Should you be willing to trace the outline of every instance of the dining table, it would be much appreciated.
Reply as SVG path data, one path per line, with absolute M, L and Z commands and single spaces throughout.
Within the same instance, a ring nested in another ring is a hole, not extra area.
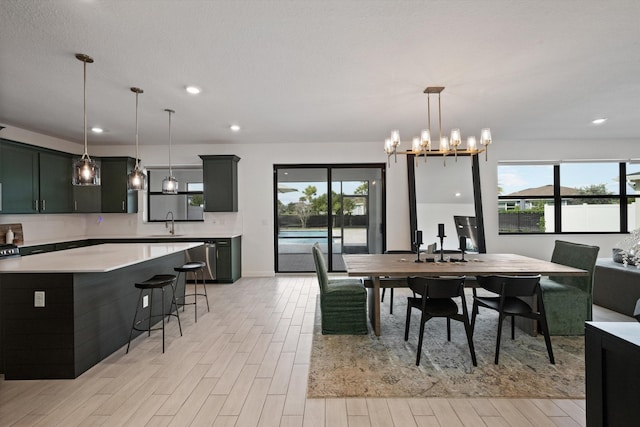
M 345 254 L 343 257 L 348 276 L 370 278 L 371 288 L 368 294 L 368 309 L 370 321 L 376 336 L 381 336 L 380 311 L 380 298 L 381 278 L 419 276 L 425 277 L 450 276 L 526 275 L 537 274 L 545 276 L 574 276 L 587 275 L 588 271 L 572 267 L 513 253 L 497 254 L 477 253 L 479 254 L 467 254 L 463 257 L 459 254 L 449 254 L 445 256 L 438 254 L 422 256 L 419 263 L 417 255 L 407 254 Z

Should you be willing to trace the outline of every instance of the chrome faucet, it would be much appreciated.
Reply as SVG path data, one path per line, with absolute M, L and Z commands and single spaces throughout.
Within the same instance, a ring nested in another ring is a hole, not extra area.
M 174 215 L 172 211 L 168 211 L 168 212 L 165 218 L 165 228 L 168 228 L 168 222 L 169 214 L 171 217 L 171 227 L 169 231 L 170 234 L 173 235 L 175 234 L 175 230 Z

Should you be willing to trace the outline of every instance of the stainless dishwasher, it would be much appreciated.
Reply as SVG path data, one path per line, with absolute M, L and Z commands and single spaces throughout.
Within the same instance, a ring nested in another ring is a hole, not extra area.
M 206 263 L 206 266 L 204 270 L 204 278 L 205 282 L 212 282 L 216 280 L 216 247 L 215 242 L 206 242 L 205 240 L 204 245 L 194 248 L 186 250 L 186 262 L 197 261 L 202 261 Z

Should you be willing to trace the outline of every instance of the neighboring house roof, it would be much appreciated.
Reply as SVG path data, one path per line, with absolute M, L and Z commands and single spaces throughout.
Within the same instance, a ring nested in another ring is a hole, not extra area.
M 628 181 L 635 181 L 640 180 L 640 172 L 634 172 L 636 173 L 627 174 L 626 177 Z
M 518 196 L 525 197 L 538 196 L 553 197 L 553 185 L 547 185 L 535 188 L 530 188 L 508 194 L 503 196 Z M 569 187 L 564 187 L 560 187 L 561 196 L 571 196 L 579 194 L 579 190 L 575 188 Z

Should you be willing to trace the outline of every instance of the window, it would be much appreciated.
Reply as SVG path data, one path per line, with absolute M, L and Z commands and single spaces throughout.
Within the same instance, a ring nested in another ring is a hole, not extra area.
M 553 233 L 626 232 L 640 224 L 640 217 L 635 208 L 635 183 L 640 180 L 640 165 L 614 162 L 559 162 L 552 164 L 515 164 L 503 163 L 498 165 L 498 209 L 500 234 L 544 233 Z
M 148 169 L 148 221 L 165 221 L 171 211 L 176 221 L 204 221 L 203 173 L 201 168 L 185 169 L 179 169 L 173 168 L 172 172 L 178 181 L 179 185 L 178 190 L 178 194 L 170 195 L 162 193 L 162 182 L 165 177 L 169 175 L 169 169 Z
M 319 243 L 327 260 L 329 271 L 345 271 L 342 254 L 367 253 L 382 253 L 384 249 L 385 198 L 384 193 L 384 164 L 357 164 L 353 165 L 274 165 L 274 210 L 275 224 L 274 235 L 276 272 L 289 272 L 314 271 L 313 259 L 309 256 L 311 245 Z

